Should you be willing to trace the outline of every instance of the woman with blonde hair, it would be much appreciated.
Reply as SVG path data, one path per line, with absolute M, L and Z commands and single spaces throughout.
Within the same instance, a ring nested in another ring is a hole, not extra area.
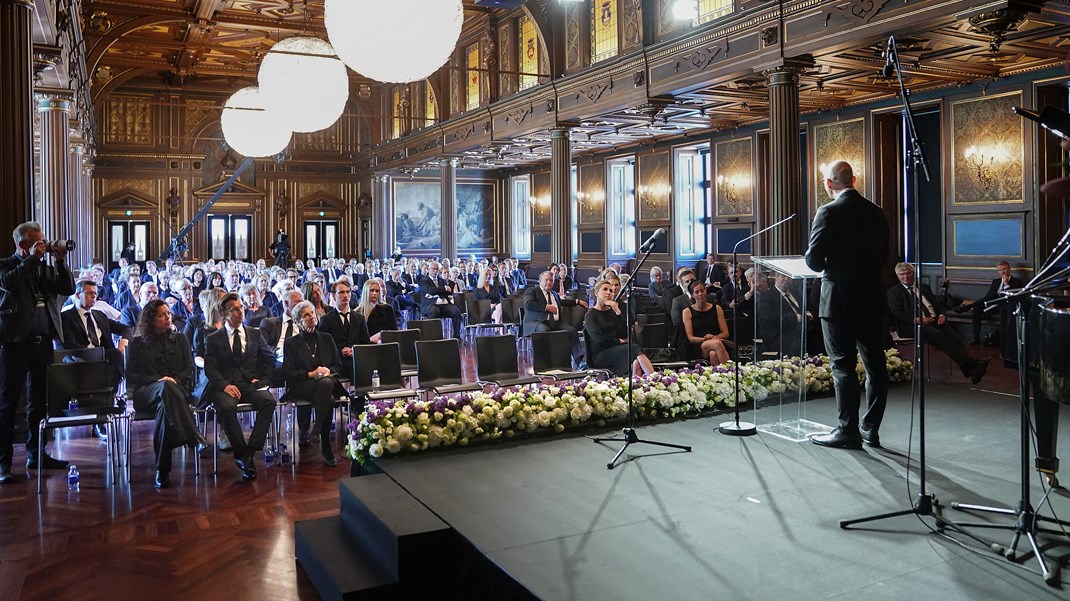
M 397 329 L 398 325 L 397 316 L 392 307 L 385 302 L 385 284 L 381 278 L 371 278 L 364 283 L 356 311 L 364 317 L 372 343 L 379 343 L 381 339 L 381 331 Z

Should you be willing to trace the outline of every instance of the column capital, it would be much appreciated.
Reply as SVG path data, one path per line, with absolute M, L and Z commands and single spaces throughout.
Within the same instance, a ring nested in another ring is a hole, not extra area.
M 35 98 L 38 104 L 37 110 L 40 112 L 57 111 L 69 112 L 73 104 L 73 96 L 60 92 L 48 92 L 35 93 Z
M 575 126 L 575 124 L 567 123 L 558 123 L 548 129 L 552 138 L 556 138 L 567 137 L 571 131 Z
M 444 168 L 448 167 L 455 168 L 459 165 L 459 159 L 455 157 L 447 157 L 439 159 L 439 165 Z

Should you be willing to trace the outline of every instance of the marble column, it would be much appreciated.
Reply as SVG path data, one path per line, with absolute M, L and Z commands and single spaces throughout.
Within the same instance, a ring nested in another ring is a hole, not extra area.
M 30 220 L 33 215 L 34 168 L 33 164 L 32 27 L 35 10 L 33 0 L 0 0 L 0 155 L 3 159 L 0 163 L 0 231 L 6 236 L 20 223 Z M 5 245 L 2 252 L 7 253 L 10 248 Z
M 572 263 L 571 185 L 571 161 L 570 128 L 566 126 L 555 126 L 550 129 L 551 141 L 551 201 L 550 205 L 551 223 L 551 261 Z
M 68 197 L 69 201 L 67 205 L 71 229 L 66 232 L 57 232 L 55 236 L 68 238 L 76 240 L 77 244 L 76 250 L 71 255 L 69 264 L 75 267 L 87 266 L 91 260 L 92 243 L 90 218 L 92 212 L 86 200 L 83 185 L 83 167 L 85 155 L 85 145 L 81 137 L 81 132 L 76 122 L 72 122 L 70 131 L 67 181 L 69 190 Z
M 68 177 L 70 144 L 69 139 L 69 122 L 72 103 L 70 99 L 50 94 L 42 94 L 37 96 L 40 119 L 40 185 L 35 217 L 43 226 L 46 237 L 51 238 L 69 237 L 71 231 Z
M 441 197 L 440 228 L 441 254 L 442 258 L 449 258 L 451 262 L 457 258 L 456 209 L 457 202 L 456 183 L 457 168 L 458 162 L 456 158 L 440 159 Z
M 90 262 L 99 257 L 99 261 L 107 265 L 107 250 L 102 248 L 100 255 L 95 255 L 97 249 L 98 231 L 103 231 L 98 220 L 98 214 L 93 196 L 93 167 L 91 159 L 83 162 L 81 177 L 82 198 L 84 199 L 85 215 L 87 226 L 84 238 L 85 242 L 86 256 Z
M 809 226 L 803 206 L 801 167 L 799 105 L 799 68 L 790 66 L 783 66 L 764 72 L 767 78 L 770 110 L 770 201 L 768 218 L 760 224 L 762 228 L 796 213 L 796 218 L 769 232 L 767 252 L 774 255 L 796 255 L 804 252 L 802 234 Z
M 371 235 L 374 241 L 372 247 L 377 256 L 383 258 L 392 254 L 396 241 L 396 236 L 392 216 L 392 203 L 390 197 L 390 176 L 385 174 L 377 174 L 372 176 L 372 201 L 374 230 Z

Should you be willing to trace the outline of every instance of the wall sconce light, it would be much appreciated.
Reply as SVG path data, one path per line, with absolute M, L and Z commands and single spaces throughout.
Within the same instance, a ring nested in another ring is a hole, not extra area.
M 541 219 L 547 216 L 551 201 L 550 197 L 543 197 L 531 196 L 529 199 L 530 206 Z
M 727 203 L 735 203 L 738 199 L 738 194 L 737 189 L 745 187 L 749 185 L 749 179 L 742 176 L 731 176 L 727 177 L 720 174 L 717 178 L 717 188 L 719 196 L 724 199 Z
M 597 212 L 600 204 L 604 201 L 604 193 L 600 191 L 593 194 L 584 192 L 577 192 L 576 196 L 579 203 L 584 211 L 592 214 Z
M 649 209 L 653 211 L 659 208 L 662 197 L 667 200 L 670 192 L 670 187 L 664 183 L 648 186 L 640 186 L 639 191 L 639 197 L 641 202 Z
M 964 151 L 964 157 L 968 165 L 976 170 L 976 176 L 979 183 L 986 189 L 990 188 L 995 178 L 992 172 L 992 166 L 998 160 L 1002 162 L 1008 157 L 1002 147 L 971 146 Z

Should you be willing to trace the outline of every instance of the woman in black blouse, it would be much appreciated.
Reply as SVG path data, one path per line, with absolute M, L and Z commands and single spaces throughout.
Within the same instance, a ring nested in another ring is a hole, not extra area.
M 474 298 L 476 301 L 483 300 L 489 300 L 491 304 L 491 319 L 493 323 L 501 323 L 502 315 L 502 298 L 505 294 L 498 277 L 498 271 L 496 267 L 490 266 L 482 270 L 474 292 Z
M 135 410 L 154 413 L 156 417 L 154 440 L 156 471 L 155 488 L 163 488 L 169 485 L 169 473 L 172 467 L 171 452 L 174 448 L 186 445 L 202 452 L 208 445 L 197 429 L 190 403 L 192 397 L 193 361 L 189 343 L 184 335 L 173 331 L 171 323 L 171 312 L 164 301 L 157 299 L 149 302 L 141 312 L 134 338 L 129 345 L 126 375 Z
M 584 320 L 584 329 L 590 346 L 587 350 L 587 355 L 592 367 L 609 370 L 619 376 L 629 375 L 629 348 L 627 338 L 628 323 L 614 297 L 614 283 L 606 279 L 597 283 L 595 289 L 596 304 L 587 311 Z M 630 355 L 634 358 L 630 366 L 632 375 L 651 374 L 654 370 L 652 364 L 638 345 L 632 343 Z
M 708 302 L 706 287 L 703 282 L 696 280 L 691 283 L 690 290 L 692 302 L 691 306 L 683 309 L 681 316 L 685 333 L 689 343 L 699 345 L 704 358 L 708 357 L 710 364 L 715 366 L 729 361 L 729 354 L 724 342 L 730 337 L 723 309 L 718 305 Z
M 393 330 L 398 329 L 397 317 L 392 307 L 384 302 L 383 287 L 382 280 L 378 278 L 371 278 L 365 282 L 361 292 L 359 304 L 357 310 L 365 319 L 372 343 L 379 343 L 381 338 L 380 331 L 385 330 Z
M 321 449 L 325 465 L 332 467 L 337 465 L 331 446 L 330 429 L 334 399 L 345 394 L 345 390 L 336 378 L 341 369 L 340 360 L 336 345 L 330 334 L 316 330 L 319 320 L 312 302 L 302 301 L 292 308 L 291 317 L 302 331 L 288 339 L 284 344 L 282 371 L 286 381 L 288 396 L 309 400 L 315 410 L 317 422 L 315 430 L 319 434 Z

